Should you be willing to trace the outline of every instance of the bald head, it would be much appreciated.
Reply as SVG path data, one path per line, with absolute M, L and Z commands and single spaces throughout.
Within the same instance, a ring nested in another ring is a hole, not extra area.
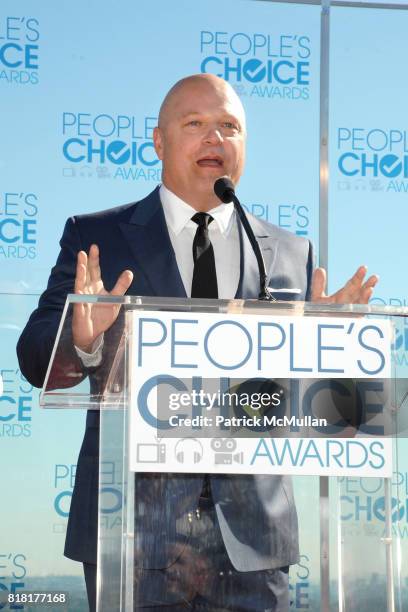
M 220 204 L 213 191 L 214 181 L 227 174 L 236 185 L 242 173 L 245 159 L 245 113 L 240 100 L 233 88 L 221 78 L 207 74 L 199 74 L 187 77 L 177 82 L 167 94 L 160 109 L 158 127 L 154 128 L 153 138 L 156 152 L 163 165 L 162 172 L 163 184 L 175 194 L 195 209 L 205 212 Z
M 160 107 L 158 122 L 158 126 L 163 129 L 171 119 L 177 108 L 179 102 L 188 91 L 200 90 L 217 92 L 219 96 L 228 98 L 235 106 L 240 115 L 242 126 L 245 132 L 245 112 L 243 106 L 239 97 L 230 84 L 220 77 L 210 74 L 200 74 L 202 73 L 188 76 L 176 82 L 167 93 Z

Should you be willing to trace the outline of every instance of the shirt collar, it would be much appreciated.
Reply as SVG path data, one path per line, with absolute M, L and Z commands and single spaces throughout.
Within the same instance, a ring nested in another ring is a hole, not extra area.
M 167 225 L 171 228 L 175 235 L 178 235 L 188 224 L 193 216 L 197 211 L 162 184 L 159 192 Z M 225 204 L 221 204 L 207 212 L 213 217 L 219 230 L 222 235 L 228 236 L 232 226 L 234 217 L 234 204 L 232 202 Z

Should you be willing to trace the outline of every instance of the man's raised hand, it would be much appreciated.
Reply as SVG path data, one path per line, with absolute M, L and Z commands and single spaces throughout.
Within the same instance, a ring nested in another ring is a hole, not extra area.
M 72 328 L 74 345 L 85 352 L 91 352 L 95 340 L 103 333 L 110 328 L 119 314 L 120 306 L 105 304 L 78 303 L 74 305 Z M 133 274 L 130 270 L 126 270 L 121 273 L 111 292 L 105 290 L 101 275 L 99 260 L 99 247 L 94 243 L 90 248 L 88 256 L 85 251 L 80 251 L 77 256 L 77 262 L 75 284 L 75 293 L 80 295 L 123 296 L 133 281 Z
M 357 304 L 367 304 L 379 279 L 378 275 L 372 275 L 364 282 L 367 271 L 367 266 L 360 266 L 355 273 L 347 282 L 343 287 L 333 294 L 328 297 L 325 292 L 326 288 L 326 271 L 322 268 L 316 268 L 313 275 L 311 301 L 318 303 Z

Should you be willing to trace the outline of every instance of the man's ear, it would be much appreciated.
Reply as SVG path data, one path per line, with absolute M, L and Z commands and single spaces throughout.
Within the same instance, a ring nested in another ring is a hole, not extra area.
M 157 155 L 160 160 L 164 159 L 163 158 L 163 138 L 162 131 L 159 127 L 155 127 L 153 131 L 153 137 L 154 147 Z

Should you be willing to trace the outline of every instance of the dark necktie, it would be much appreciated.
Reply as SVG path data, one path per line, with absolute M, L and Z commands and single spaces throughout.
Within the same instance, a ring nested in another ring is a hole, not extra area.
M 208 226 L 213 221 L 213 217 L 206 213 L 201 212 L 195 214 L 191 219 L 198 225 L 193 244 L 193 256 L 194 266 L 191 293 L 191 298 L 218 298 L 218 290 L 215 263 L 214 252 L 209 236 Z
M 198 226 L 193 243 L 193 254 L 194 266 L 191 297 L 200 298 L 218 298 L 218 290 L 214 254 L 213 247 L 209 238 L 208 226 L 213 221 L 213 217 L 204 212 L 194 214 L 192 219 Z M 208 474 L 204 474 L 202 490 L 200 496 L 201 500 L 211 500 L 211 485 Z

